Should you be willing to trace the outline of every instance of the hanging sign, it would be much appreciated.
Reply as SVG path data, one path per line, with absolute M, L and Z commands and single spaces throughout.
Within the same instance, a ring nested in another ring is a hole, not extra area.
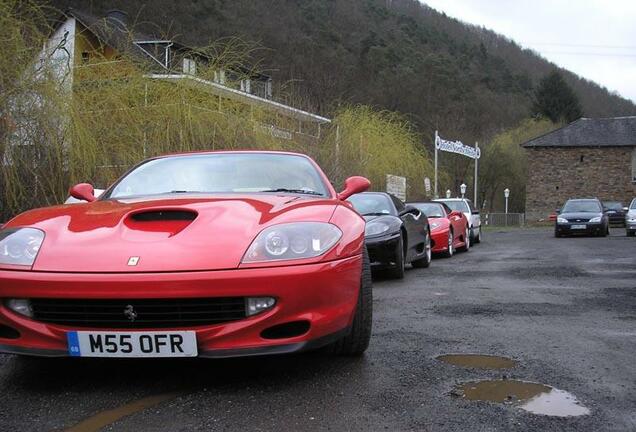
M 386 176 L 386 192 L 394 195 L 401 200 L 404 201 L 406 200 L 406 178 L 401 176 L 397 176 L 388 174 Z
M 473 159 L 479 159 L 481 152 L 479 148 L 472 147 L 464 145 L 461 141 L 451 141 L 445 140 L 438 136 L 436 136 L 436 141 L 435 146 L 437 150 L 455 153 L 463 155 Z

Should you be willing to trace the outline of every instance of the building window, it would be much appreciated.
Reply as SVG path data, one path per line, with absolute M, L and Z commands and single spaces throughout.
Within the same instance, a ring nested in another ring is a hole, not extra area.
M 246 80 L 241 80 L 240 85 L 240 90 L 249 93 L 251 93 L 251 81 L 248 79 L 244 79 Z
M 185 57 L 187 58 L 183 58 L 183 73 L 185 74 L 196 75 L 196 61 L 193 59 L 189 58 Z

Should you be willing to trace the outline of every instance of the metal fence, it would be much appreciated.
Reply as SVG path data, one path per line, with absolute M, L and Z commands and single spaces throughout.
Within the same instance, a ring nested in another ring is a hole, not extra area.
M 486 215 L 485 224 L 491 226 L 525 226 L 525 213 L 488 213 Z

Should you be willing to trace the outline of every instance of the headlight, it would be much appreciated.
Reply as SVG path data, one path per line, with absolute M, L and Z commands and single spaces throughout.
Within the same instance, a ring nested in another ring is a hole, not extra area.
M 557 222 L 560 223 L 568 223 L 568 220 L 566 218 L 558 217 L 557 218 Z
M 365 236 L 369 236 L 368 237 L 382 234 L 388 231 L 390 227 L 388 223 L 380 221 L 370 221 L 365 226 Z
M 589 220 L 590 223 L 597 223 L 601 222 L 601 217 L 594 217 Z
M 0 264 L 11 265 L 32 266 L 35 260 L 44 239 L 44 232 L 38 229 L 30 228 L 16 228 L 14 229 L 7 229 L 0 231 Z
M 433 230 L 434 230 L 442 226 L 443 225 L 439 222 L 431 222 L 430 225 L 430 229 Z
M 316 257 L 323 254 L 336 244 L 343 234 L 339 228 L 332 224 L 317 222 L 299 222 L 276 225 L 266 228 L 255 238 L 242 259 L 242 263 L 251 263 L 281 260 L 290 260 Z

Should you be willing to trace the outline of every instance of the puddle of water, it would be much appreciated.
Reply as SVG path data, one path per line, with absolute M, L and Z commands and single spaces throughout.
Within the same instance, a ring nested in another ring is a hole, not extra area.
M 447 355 L 442 355 L 437 357 L 438 360 L 458 366 L 469 368 L 494 369 L 506 369 L 515 367 L 518 363 L 516 361 L 505 357 L 474 354 L 449 354 Z
M 470 400 L 506 403 L 517 403 L 520 408 L 534 414 L 563 417 L 587 415 L 591 411 L 579 403 L 575 396 L 565 391 L 553 388 L 544 384 L 512 380 L 487 380 L 467 383 L 458 388 L 462 393 L 463 398 Z
M 520 408 L 531 413 L 552 416 L 557 416 L 561 417 L 586 415 L 590 414 L 590 410 L 584 406 L 580 405 L 575 396 L 565 391 L 552 388 L 549 393 L 538 395 L 524 403 Z

